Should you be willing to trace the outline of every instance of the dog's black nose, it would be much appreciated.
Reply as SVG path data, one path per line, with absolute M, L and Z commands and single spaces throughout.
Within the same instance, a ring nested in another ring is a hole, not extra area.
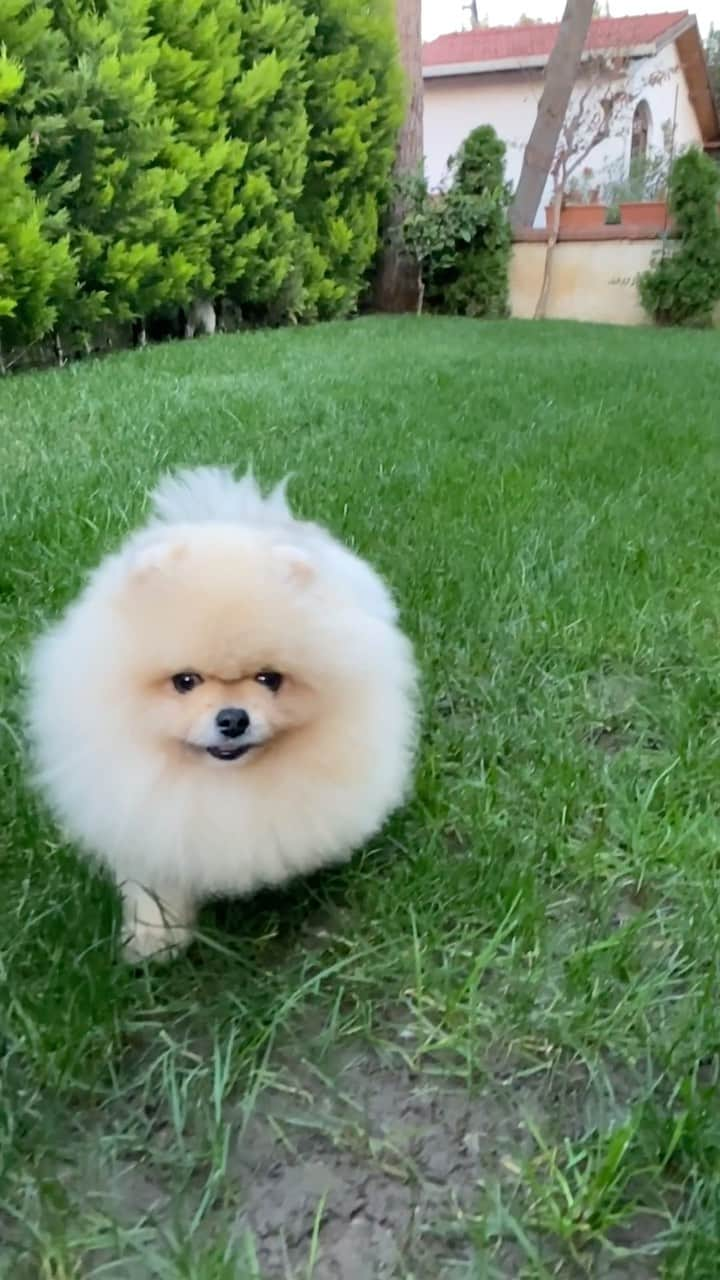
M 235 707 L 227 707 L 220 710 L 216 716 L 216 724 L 223 736 L 230 739 L 241 737 L 248 729 L 250 722 L 249 714 L 243 709 Z

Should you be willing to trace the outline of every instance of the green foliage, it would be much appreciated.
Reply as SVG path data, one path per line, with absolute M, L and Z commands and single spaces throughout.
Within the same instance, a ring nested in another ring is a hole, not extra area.
M 510 189 L 504 178 L 505 146 L 490 126 L 481 126 L 468 135 L 455 162 L 454 184 L 464 196 L 485 205 L 485 215 L 468 247 L 444 282 L 444 289 L 449 311 L 474 316 L 502 317 L 508 313 L 508 279 L 511 248 L 511 237 L 507 213 L 510 201 Z
M 492 126 L 480 126 L 472 131 L 466 138 L 456 156 L 451 158 L 450 165 L 455 184 L 469 194 L 479 195 L 485 192 L 493 192 L 503 189 L 504 182 L 505 144 L 499 139 Z
M 490 126 L 482 126 L 471 133 L 452 162 L 453 178 L 450 188 L 444 193 L 430 194 L 423 176 L 419 175 L 404 184 L 401 194 L 406 210 L 402 231 L 403 244 L 417 264 L 425 296 L 436 309 L 473 316 L 505 316 L 508 309 L 508 276 L 511 241 L 508 221 L 509 189 L 504 180 L 504 146 Z
M 671 159 L 668 148 L 650 149 L 645 156 L 635 156 L 631 161 L 628 174 L 624 172 L 624 159 L 615 168 L 615 173 L 610 172 L 602 190 L 603 201 L 610 207 L 617 207 L 622 203 L 632 201 L 655 201 L 665 199 L 668 189 Z
M 421 172 L 400 183 L 400 195 L 406 211 L 402 228 L 402 237 L 405 248 L 416 263 L 424 294 L 435 297 L 441 294 L 441 282 L 456 271 L 459 257 L 469 252 L 469 248 L 492 214 L 492 197 L 486 194 L 478 197 L 465 193 L 456 185 L 444 194 L 430 194 L 424 174 Z
M 28 328 L 14 302 L 18 333 L 46 331 L 53 324 L 90 333 L 105 321 L 125 323 L 187 303 L 198 296 L 229 297 L 254 319 L 271 321 L 348 313 L 354 308 L 377 245 L 379 212 L 387 191 L 402 103 L 391 0 L 91 0 L 5 0 L 0 13 L 0 44 L 5 48 L 3 114 L 3 234 L 18 264 L 42 243 L 48 248 L 47 270 L 77 263 L 77 283 L 57 316 L 50 282 L 38 283 L 36 313 Z M 11 305 L 7 271 L 3 268 L 6 319 Z
M 71 256 L 67 237 L 54 238 L 48 220 L 45 204 L 36 197 L 28 183 L 30 143 L 27 139 L 15 145 L 7 145 L 3 136 L 3 118 L 0 117 L 0 304 L 0 353 L 18 345 L 34 342 L 54 325 L 58 308 L 71 294 L 75 280 L 75 267 Z M 25 74 L 20 64 L 10 59 L 4 49 L 0 48 L 0 105 L 5 113 L 24 88 Z
M 13 125 L 17 134 L 33 138 L 32 183 L 56 219 L 67 219 L 71 246 L 77 260 L 80 289 L 62 316 L 62 322 L 89 332 L 104 318 L 126 321 L 152 310 L 184 289 L 188 267 L 174 250 L 177 215 L 174 202 L 185 184 L 182 174 L 173 170 L 164 158 L 174 123 L 158 106 L 154 73 L 158 56 L 158 42 L 149 36 L 149 0 L 108 0 L 95 6 L 84 0 L 58 0 L 50 6 L 53 28 L 43 30 L 43 48 L 32 42 L 23 58 L 35 94 L 17 110 Z
M 11 145 L 30 144 L 31 156 L 28 178 L 32 189 L 48 204 L 48 226 L 60 236 L 67 228 L 75 194 L 80 183 L 80 175 L 72 170 L 69 152 L 73 128 L 82 124 L 80 119 L 69 120 L 70 106 L 77 94 L 77 74 L 71 63 L 71 51 L 61 19 L 65 10 L 45 0 L 7 0 L 0 10 L 0 42 L 25 73 L 22 88 L 4 108 L 4 134 Z
M 232 131 L 248 141 L 248 157 L 240 195 L 244 210 L 242 230 L 247 242 L 249 270 L 235 275 L 229 292 L 248 315 L 275 321 L 302 316 L 308 310 L 302 264 L 303 237 L 296 217 L 307 171 L 310 128 L 306 106 L 308 77 L 312 70 L 306 67 L 307 46 L 314 28 L 314 19 L 292 0 L 266 0 L 240 6 L 240 76 L 230 91 L 229 110 Z
M 304 275 L 308 304 L 319 316 L 344 315 L 354 310 L 365 274 L 375 257 L 382 206 L 389 196 L 396 132 L 402 117 L 402 83 L 397 63 L 393 4 L 384 0 L 305 0 L 304 11 L 317 18 L 307 53 L 306 72 L 308 79 L 307 109 L 309 122 L 308 169 L 297 216 L 304 233 Z
M 718 213 L 718 199 L 720 188 L 720 169 L 699 149 L 692 149 L 678 158 L 673 168 L 670 184 L 670 204 L 678 235 L 678 245 L 640 278 L 640 293 L 644 307 L 658 323 L 680 325 L 707 325 L 712 323 L 714 309 L 720 301 L 720 217 Z
M 248 149 L 246 142 L 231 136 L 227 103 L 239 74 L 239 12 L 236 0 L 151 0 L 149 19 L 151 36 L 157 41 L 157 54 L 153 70 L 157 104 L 173 127 L 164 138 L 160 161 L 180 179 L 174 202 L 174 219 L 170 230 L 175 258 L 183 277 L 176 281 L 172 297 L 175 302 L 186 302 L 191 295 L 221 293 L 247 268 L 248 246 L 240 228 L 243 212 L 239 188 Z

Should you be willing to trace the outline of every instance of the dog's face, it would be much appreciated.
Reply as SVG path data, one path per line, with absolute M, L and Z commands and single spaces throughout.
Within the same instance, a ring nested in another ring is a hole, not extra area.
M 321 713 L 337 656 L 328 637 L 315 571 L 302 552 L 272 546 L 220 526 L 189 531 L 187 538 L 144 548 L 123 584 L 118 599 L 118 648 L 135 730 L 177 758 L 221 769 L 260 758 L 278 739 L 304 727 Z
M 169 678 L 163 677 L 149 694 L 153 702 L 152 719 L 159 736 L 193 754 L 226 764 L 241 760 L 266 747 L 280 734 L 301 726 L 312 713 L 312 690 L 299 684 L 294 674 L 265 669 L 245 673 L 238 664 L 237 671 L 218 676 L 213 670 L 203 672 L 193 669 L 176 672 Z

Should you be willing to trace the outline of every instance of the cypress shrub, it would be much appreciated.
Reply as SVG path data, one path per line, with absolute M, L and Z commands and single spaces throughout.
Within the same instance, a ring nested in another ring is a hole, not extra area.
M 242 230 L 246 247 L 246 266 L 230 283 L 229 294 L 250 318 L 275 322 L 303 317 L 308 311 L 302 260 L 302 233 L 297 220 L 297 210 L 306 178 L 310 128 L 306 106 L 308 82 L 306 56 L 316 20 L 292 0 L 260 0 L 240 5 L 240 74 L 229 95 L 230 131 L 247 142 L 248 155 L 239 194 L 243 209 Z
M 307 175 L 297 215 L 305 234 L 304 267 L 310 310 L 322 317 L 347 314 L 354 309 L 377 248 L 381 212 L 389 195 L 397 131 L 403 115 L 403 83 L 398 64 L 393 5 L 387 0 L 306 0 L 306 8 L 317 20 L 308 48 L 306 66 L 308 85 L 307 107 L 310 126 Z
M 15 347 L 34 343 L 54 326 L 59 308 L 68 301 L 75 289 L 75 267 L 70 253 L 68 237 L 58 235 L 58 225 L 53 226 L 44 203 L 36 197 L 29 183 L 31 144 L 26 138 L 13 145 L 5 140 L 5 115 L 25 92 L 25 72 L 21 65 L 13 60 L 0 48 L 0 144 L 0 324 L 0 360 L 4 361 L 3 354 Z M 45 14 L 39 13 L 39 30 L 43 30 Z M 34 25 L 34 14 L 29 14 L 30 24 Z
M 107 322 L 126 323 L 176 309 L 201 296 L 232 298 L 253 320 L 273 322 L 349 314 L 355 307 L 377 247 L 379 218 L 388 190 L 402 101 L 391 0 L 7 0 L 0 10 L 0 43 L 5 47 L 2 152 L 4 202 L 0 254 L 16 262 L 16 275 L 33 258 L 36 283 L 20 308 L 4 268 L 4 342 L 57 327 L 91 333 Z
M 173 301 L 184 304 L 192 296 L 222 294 L 247 266 L 248 246 L 242 235 L 243 205 L 238 193 L 249 147 L 244 140 L 231 136 L 227 102 L 239 75 L 239 9 L 237 0 L 150 0 L 150 35 L 157 43 L 157 56 L 152 73 L 160 111 L 171 126 L 162 146 L 162 161 L 180 180 L 174 196 L 173 251 L 182 264 L 184 285 L 174 290 Z
M 641 277 L 639 283 L 641 299 L 646 310 L 659 324 L 705 326 L 712 324 L 714 309 L 720 301 L 720 217 L 718 213 L 718 197 L 720 190 L 720 168 L 706 155 L 694 147 L 679 157 L 674 164 L 670 181 L 670 203 L 678 236 L 678 244 Z
M 491 126 L 479 126 L 468 135 L 453 163 L 453 190 L 459 196 L 476 203 L 479 213 L 476 225 L 468 242 L 457 244 L 457 252 L 453 266 L 437 281 L 445 309 L 452 313 L 477 317 L 498 318 L 507 316 L 509 308 L 509 268 L 512 244 L 508 213 L 511 192 L 504 175 L 506 147 Z

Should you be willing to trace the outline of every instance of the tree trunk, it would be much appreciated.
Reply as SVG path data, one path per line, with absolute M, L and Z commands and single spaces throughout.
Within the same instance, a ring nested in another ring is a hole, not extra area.
M 408 102 L 405 119 L 399 134 L 395 167 L 395 178 L 416 173 L 423 161 L 423 92 L 422 69 L 421 0 L 396 0 L 396 18 L 400 59 L 406 79 Z M 418 300 L 418 280 L 416 266 L 412 260 L 401 252 L 398 233 L 405 214 L 402 201 L 396 199 L 389 211 L 385 229 L 385 247 L 375 291 L 375 302 L 379 309 L 387 311 L 416 311 Z
M 553 195 L 551 223 L 548 229 L 548 234 L 543 279 L 540 293 L 534 315 L 535 319 L 545 319 L 552 281 L 555 250 L 559 236 L 559 229 L 563 197 L 563 185 L 558 185 Z
M 56 329 L 53 333 L 53 347 L 57 366 L 62 367 L 66 364 L 66 360 L 59 332 Z
M 536 120 L 524 154 L 522 169 L 510 213 L 511 224 L 516 228 L 531 227 L 535 220 L 551 167 L 574 85 L 580 68 L 583 50 L 593 14 L 593 0 L 567 0 L 566 6 L 555 45 L 550 55 L 546 69 L 544 86 L 539 103 Z

